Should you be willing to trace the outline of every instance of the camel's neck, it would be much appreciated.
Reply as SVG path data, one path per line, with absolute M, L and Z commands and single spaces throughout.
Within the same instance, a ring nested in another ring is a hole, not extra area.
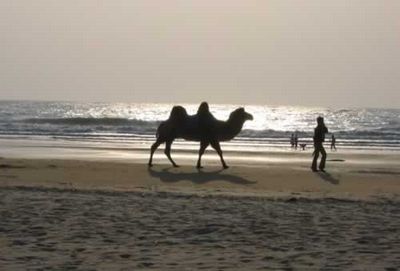
M 233 118 L 231 118 L 227 120 L 226 125 L 225 137 L 224 140 L 230 140 L 234 138 L 235 136 L 239 134 L 242 129 L 244 122 L 244 120 L 240 120 Z

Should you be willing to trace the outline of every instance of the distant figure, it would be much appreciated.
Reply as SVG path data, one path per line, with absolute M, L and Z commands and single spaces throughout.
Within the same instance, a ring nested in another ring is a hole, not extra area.
M 298 145 L 298 135 L 299 134 L 295 133 L 294 140 L 294 146 L 297 151 Z
M 323 117 L 319 116 L 317 119 L 317 126 L 314 131 L 314 138 L 313 136 L 314 148 L 313 159 L 311 168 L 313 172 L 317 171 L 317 162 L 319 155 L 320 152 L 322 156 L 321 161 L 319 165 L 319 169 L 324 172 L 324 171 L 326 160 L 327 155 L 323 145 L 323 143 L 325 140 L 325 134 L 329 132 L 328 131 L 327 127 L 325 126 Z
M 332 134 L 331 141 L 331 145 L 330 149 L 333 150 L 334 148 L 335 152 L 337 150 L 336 145 L 336 139 L 334 135 L 335 134 Z
M 290 140 L 291 148 L 294 148 L 295 144 L 295 138 L 294 134 L 292 134 Z
M 303 150 L 304 151 L 306 147 L 307 144 L 306 143 L 303 143 L 299 144 L 299 145 L 302 151 Z

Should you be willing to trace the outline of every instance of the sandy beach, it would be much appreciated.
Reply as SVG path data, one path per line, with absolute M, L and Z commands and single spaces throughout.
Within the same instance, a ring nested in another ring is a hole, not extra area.
M 363 0 L 359 1 L 145 1 L 141 0 L 103 1 L 0 1 L 0 271 L 89 270 L 158 270 L 162 271 L 227 270 L 369 270 L 400 271 L 400 34 L 400 1 Z
M 1 246 L 0 266 L 2 270 L 52 270 L 56 269 L 75 270 L 210 270 L 319 269 L 355 270 L 376 269 L 396 270 L 400 263 L 400 232 L 400 183 L 399 158 L 397 153 L 366 154 L 360 153 L 333 153 L 329 156 L 327 173 L 312 173 L 309 168 L 309 153 L 263 153 L 269 159 L 261 159 L 259 153 L 242 157 L 234 153 L 226 153 L 226 159 L 232 167 L 223 171 L 212 151 L 205 156 L 204 169 L 198 170 L 193 166 L 195 155 L 176 152 L 175 157 L 182 167 L 172 168 L 161 154 L 156 155 L 154 167 L 148 169 L 145 159 L 38 159 L 0 158 Z

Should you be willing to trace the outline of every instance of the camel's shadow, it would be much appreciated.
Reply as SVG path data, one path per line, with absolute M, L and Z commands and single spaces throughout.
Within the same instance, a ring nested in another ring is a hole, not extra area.
M 200 169 L 195 172 L 181 172 L 177 171 L 173 168 L 170 167 L 159 170 L 154 170 L 155 169 L 150 167 L 148 170 L 151 177 L 159 178 L 163 182 L 167 183 L 171 183 L 183 181 L 190 181 L 196 184 L 204 184 L 213 181 L 224 181 L 229 182 L 233 184 L 248 185 L 257 183 L 255 181 L 251 181 L 239 176 L 228 174 L 223 173 L 222 174 L 223 170 L 211 171 L 204 171 Z M 176 171 L 171 171 L 172 168 Z

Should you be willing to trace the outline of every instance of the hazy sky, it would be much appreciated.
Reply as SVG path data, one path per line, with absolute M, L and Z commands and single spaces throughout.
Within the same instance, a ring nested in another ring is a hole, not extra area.
M 212 103 L 307 105 L 339 107 L 373 106 L 378 107 L 400 107 L 400 0 L 224 0 L 113 0 L 105 1 L 81 0 L 0 0 L 0 99 L 78 100 L 84 101 L 159 102 L 199 102 L 205 99 Z

